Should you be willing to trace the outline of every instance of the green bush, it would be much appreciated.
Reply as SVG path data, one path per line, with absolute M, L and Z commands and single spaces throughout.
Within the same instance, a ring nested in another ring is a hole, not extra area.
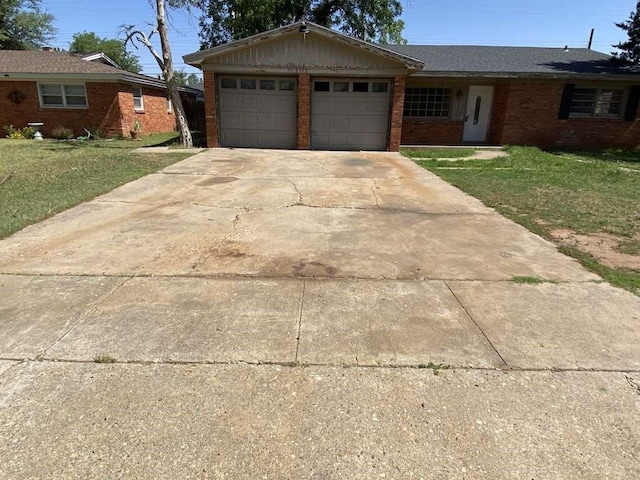
M 36 132 L 36 130 L 31 127 L 25 127 L 21 129 L 16 128 L 12 125 L 8 125 L 4 127 L 6 133 L 6 137 L 12 139 L 33 139 Z
M 68 128 L 60 126 L 52 129 L 50 135 L 53 138 L 59 140 L 67 140 L 72 139 L 74 135 L 72 130 Z

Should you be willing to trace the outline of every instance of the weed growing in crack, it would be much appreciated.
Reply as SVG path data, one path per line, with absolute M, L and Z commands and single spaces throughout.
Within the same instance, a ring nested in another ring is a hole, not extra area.
M 440 370 L 445 370 L 450 368 L 450 366 L 448 365 L 442 364 L 438 364 L 431 362 L 429 362 L 425 364 L 420 364 L 416 367 L 419 369 L 430 369 L 432 370 L 434 375 L 438 376 L 440 374 Z
M 518 284 L 540 284 L 545 282 L 541 279 L 537 277 L 525 276 L 515 276 L 511 278 L 511 282 Z
M 94 362 L 97 363 L 115 363 L 116 361 L 117 360 L 113 357 L 105 354 L 99 354 L 94 357 Z

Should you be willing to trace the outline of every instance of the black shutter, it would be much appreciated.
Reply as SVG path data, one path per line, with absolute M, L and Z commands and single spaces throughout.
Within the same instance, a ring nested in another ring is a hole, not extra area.
M 558 117 L 560 119 L 568 119 L 569 117 L 572 99 L 575 84 L 565 84 L 561 100 L 559 112 Z
M 624 121 L 634 121 L 636 116 L 636 112 L 638 108 L 640 101 L 640 86 L 632 86 L 630 89 L 626 107 L 624 117 Z

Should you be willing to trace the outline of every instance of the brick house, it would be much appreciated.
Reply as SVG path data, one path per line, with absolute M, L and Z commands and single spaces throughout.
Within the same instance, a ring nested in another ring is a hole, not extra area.
M 132 73 L 122 69 L 104 54 L 81 55 L 49 50 L 37 51 L 22 51 L 0 50 L 0 127 L 11 124 L 21 128 L 32 122 L 44 122 L 42 129 L 45 136 L 55 127 L 64 127 L 72 129 L 75 135 L 84 134 L 84 128 L 99 130 L 103 136 L 128 136 L 136 119 L 140 121 L 143 134 L 174 131 L 176 127 L 172 106 L 167 99 L 166 87 L 163 81 L 149 76 Z
M 585 49 L 510 47 L 392 45 L 378 46 L 311 23 L 300 22 L 241 40 L 184 56 L 185 62 L 202 69 L 204 74 L 207 135 L 208 146 L 356 150 L 398 150 L 400 145 L 523 144 L 550 147 L 598 148 L 605 147 L 635 148 L 640 145 L 639 101 L 640 97 L 640 73 L 612 62 L 611 56 Z

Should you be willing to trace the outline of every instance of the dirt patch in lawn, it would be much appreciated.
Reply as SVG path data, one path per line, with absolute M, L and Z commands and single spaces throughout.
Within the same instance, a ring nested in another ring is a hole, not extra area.
M 618 250 L 619 246 L 629 239 L 604 232 L 589 234 L 579 234 L 569 229 L 557 229 L 550 232 L 551 236 L 560 244 L 574 247 L 591 255 L 601 263 L 612 268 L 621 268 L 640 269 L 640 256 L 623 253 Z M 634 240 L 640 240 L 640 234 L 634 236 Z

